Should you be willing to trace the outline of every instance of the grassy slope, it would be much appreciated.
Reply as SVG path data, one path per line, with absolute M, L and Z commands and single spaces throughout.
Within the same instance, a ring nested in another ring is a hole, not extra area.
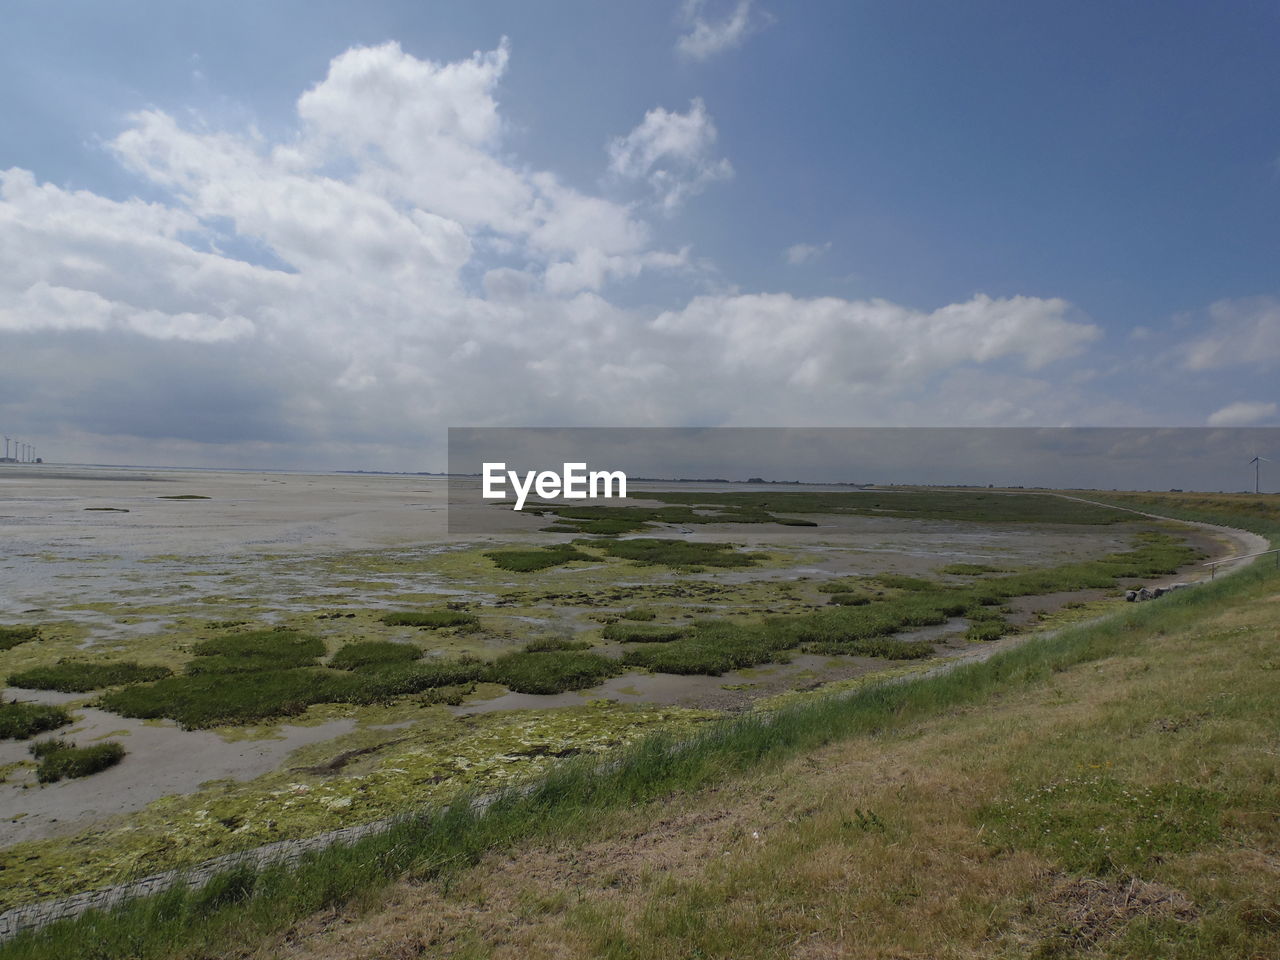
M 316 958 L 435 955 L 479 957 L 772 957 L 776 956 L 943 957 L 1004 956 L 1263 957 L 1280 955 L 1280 777 L 1275 730 L 1280 729 L 1280 601 L 1276 578 L 1261 568 L 1219 602 L 1148 608 L 1135 619 L 1155 621 L 1143 628 L 1112 631 L 1102 657 L 994 695 L 990 700 L 788 758 L 669 802 L 613 815 L 586 828 L 576 820 L 552 836 L 496 854 L 445 882 L 395 886 L 379 909 L 358 920 L 326 914 L 263 949 L 259 955 Z
M 752 718 L 714 732 L 674 763 L 659 751 L 632 750 L 611 771 L 571 764 L 533 797 L 510 800 L 483 818 L 461 813 L 419 825 L 355 855 L 334 853 L 296 878 L 264 878 L 250 903 L 212 912 L 190 900 L 145 905 L 120 919 L 65 926 L 28 945 L 14 944 L 0 956 L 62 956 L 70 944 L 95 943 L 101 956 L 224 956 L 310 908 L 327 911 L 261 953 L 306 956 L 648 956 L 983 956 L 1072 955 L 1082 947 L 1123 956 L 1271 956 L 1280 952 L 1275 812 L 1280 806 L 1276 753 L 1279 604 L 1275 574 L 1263 567 L 1132 611 L 1103 627 L 1073 631 L 943 677 L 862 694 L 842 704 L 805 704 L 768 727 Z M 379 878 L 407 867 L 429 882 L 385 888 Z M 354 924 L 333 925 L 333 909 L 376 908 Z M 234 901 L 234 882 L 220 896 Z

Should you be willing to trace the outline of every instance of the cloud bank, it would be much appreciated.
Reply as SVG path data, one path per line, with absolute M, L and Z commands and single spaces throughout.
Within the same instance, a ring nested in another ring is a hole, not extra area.
M 154 109 L 137 112 L 109 148 L 155 200 L 117 199 L 42 182 L 32 170 L 0 172 L 0 348 L 13 363 L 0 388 L 0 414 L 28 434 L 61 438 L 61 459 L 143 459 L 315 466 L 433 467 L 445 426 L 466 424 L 757 425 L 1060 422 L 1090 414 L 1070 390 L 1054 389 L 1045 372 L 1098 340 L 1100 330 L 1064 299 L 980 294 L 936 309 L 783 293 L 708 293 L 690 249 L 660 246 L 645 211 L 674 215 L 710 184 L 732 176 L 730 160 L 717 156 L 715 124 L 699 98 L 683 114 L 655 106 L 635 128 L 605 144 L 612 181 L 644 184 L 649 204 L 582 190 L 509 156 L 498 95 L 512 57 L 507 43 L 450 64 L 416 58 L 394 43 L 351 49 L 332 59 L 326 76 L 297 98 L 295 128 L 275 141 L 252 130 L 213 130 Z M 641 309 L 614 291 L 649 276 L 664 276 L 688 288 L 683 300 Z M 1250 331 L 1258 350 L 1272 350 L 1265 322 L 1224 312 L 1220 324 Z M 1228 363 L 1226 348 L 1205 341 L 1186 355 L 1188 365 Z

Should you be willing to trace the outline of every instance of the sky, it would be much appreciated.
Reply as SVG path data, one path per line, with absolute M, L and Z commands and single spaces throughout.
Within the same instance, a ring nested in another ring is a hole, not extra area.
M 225 2 L 217 4 L 10 0 L 0 41 L 0 429 L 52 461 L 310 469 L 443 470 L 446 428 L 465 426 L 1219 426 L 1278 426 L 1280 343 L 1280 3 L 1091 2 L 672 0 L 668 2 Z

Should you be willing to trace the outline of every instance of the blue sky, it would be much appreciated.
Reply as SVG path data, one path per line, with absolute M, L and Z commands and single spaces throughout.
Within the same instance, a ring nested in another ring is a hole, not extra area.
M 1273 425 L 1279 421 L 1274 384 L 1280 353 L 1280 70 L 1280 7 L 1270 3 L 769 3 L 760 0 L 664 3 L 118 3 L 11 3 L 1 38 L 0 251 L 14 266 L 0 282 L 0 351 L 21 361 L 0 387 L 0 424 L 60 459 L 316 466 L 434 467 L 447 425 Z

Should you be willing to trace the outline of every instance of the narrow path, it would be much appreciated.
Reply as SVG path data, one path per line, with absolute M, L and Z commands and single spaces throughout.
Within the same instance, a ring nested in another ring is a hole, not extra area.
M 385 831 L 412 814 L 406 814 L 295 840 L 286 840 L 212 859 L 191 867 L 160 872 L 134 881 L 85 892 L 61 899 L 22 905 L 0 913 L 0 943 L 22 931 L 34 929 L 96 909 L 109 909 L 135 898 L 155 894 L 179 885 L 197 889 L 221 873 L 242 865 L 258 869 L 273 865 L 297 863 L 306 853 L 345 843 Z M 1237 550 L 1227 556 L 1257 553 L 1270 548 L 1270 543 L 1262 536 L 1240 529 L 1164 516 L 1056 493 L 1064 498 L 1121 510 L 1153 519 L 1174 522 L 1203 529 L 1229 541 Z M 891 683 L 908 681 L 947 672 L 967 663 L 984 660 L 1003 650 L 1037 638 L 1052 636 L 1065 627 L 1014 637 L 981 646 L 972 653 L 953 658 L 932 669 L 887 681 Z M 1242 569 L 1255 561 L 1251 557 L 1225 570 L 1224 575 Z M 1073 625 L 1069 628 L 1100 622 L 1113 614 L 1109 614 Z M 491 798 L 485 797 L 476 802 L 483 805 Z M 1208 578 L 1207 569 L 1200 581 Z

